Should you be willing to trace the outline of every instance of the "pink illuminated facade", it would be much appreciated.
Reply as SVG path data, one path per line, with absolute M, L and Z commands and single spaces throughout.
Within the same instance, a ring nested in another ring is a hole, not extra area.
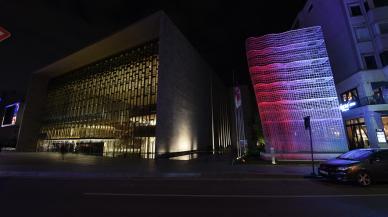
M 278 34 L 271 34 L 260 37 L 249 38 L 246 42 L 247 56 L 251 78 L 255 93 L 266 142 L 267 153 L 273 147 L 276 153 L 285 158 L 303 158 L 302 156 L 310 152 L 309 133 L 304 127 L 303 117 L 311 116 L 312 137 L 315 153 L 324 155 L 345 152 L 348 148 L 340 109 L 330 64 L 328 57 L 322 32 L 320 27 L 311 27 Z

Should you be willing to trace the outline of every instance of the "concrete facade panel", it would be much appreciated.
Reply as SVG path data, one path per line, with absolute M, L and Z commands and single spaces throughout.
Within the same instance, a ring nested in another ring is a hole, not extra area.
M 210 92 L 212 71 L 181 33 L 166 16 L 161 19 L 160 38 L 160 46 L 159 50 L 160 62 L 158 78 L 159 84 L 158 89 L 156 141 L 156 150 L 157 154 L 162 155 L 171 152 L 178 152 L 203 151 L 209 149 L 211 142 L 211 97 Z
M 314 5 L 314 9 L 309 12 L 306 10 L 301 11 L 298 16 L 300 27 L 321 26 L 325 39 L 331 65 L 333 69 L 335 82 L 338 83 L 344 80 L 349 76 L 358 71 L 362 66 L 362 62 L 357 53 L 358 53 L 354 43 L 352 32 L 347 19 L 346 18 L 348 15 L 347 8 L 345 8 L 342 0 L 333 0 L 329 1 L 321 0 L 311 0 L 310 3 Z M 330 11 L 330 16 L 326 15 Z M 341 50 L 337 48 L 341 46 Z
M 16 150 L 20 152 L 32 152 L 36 151 L 37 142 L 39 138 L 39 134 L 42 124 L 41 125 L 42 116 L 44 112 L 45 104 L 47 96 L 47 87 L 49 78 L 45 75 L 40 75 L 34 74 L 31 79 L 29 88 L 28 93 L 26 98 L 25 111 L 24 109 L 21 125 L 19 131 L 19 135 Z

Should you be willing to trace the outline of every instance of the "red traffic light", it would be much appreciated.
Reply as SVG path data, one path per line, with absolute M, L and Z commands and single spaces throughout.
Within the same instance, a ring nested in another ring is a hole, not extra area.
M 310 127 L 310 116 L 306 116 L 305 118 L 304 116 L 304 123 L 305 129 L 311 128 Z

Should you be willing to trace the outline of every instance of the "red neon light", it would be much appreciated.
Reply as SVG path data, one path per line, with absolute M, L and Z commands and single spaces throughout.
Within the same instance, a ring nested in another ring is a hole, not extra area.
M 11 36 L 10 32 L 9 32 L 5 29 L 0 26 L 0 42 L 10 37 Z

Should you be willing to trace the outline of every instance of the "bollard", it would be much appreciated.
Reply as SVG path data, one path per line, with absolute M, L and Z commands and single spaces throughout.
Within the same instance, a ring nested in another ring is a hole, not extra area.
M 275 151 L 273 147 L 271 147 L 270 150 L 272 162 L 273 165 L 277 164 L 276 163 L 275 155 Z

